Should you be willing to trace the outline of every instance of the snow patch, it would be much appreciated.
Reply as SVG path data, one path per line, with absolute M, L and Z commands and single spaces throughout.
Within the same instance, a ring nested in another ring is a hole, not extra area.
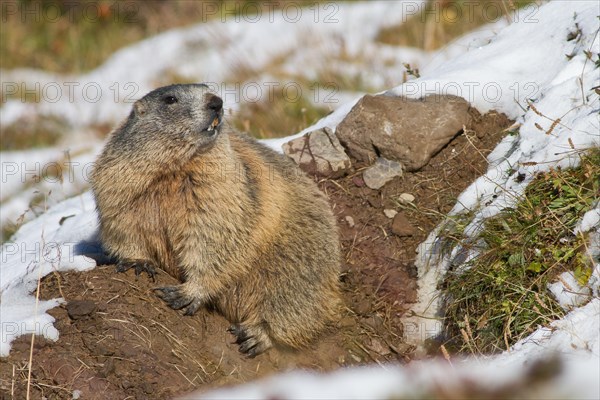
M 55 299 L 37 302 L 35 292 L 39 279 L 54 271 L 78 270 L 83 271 L 94 268 L 96 264 L 93 257 L 100 257 L 102 253 L 97 238 L 97 218 L 93 196 L 89 193 L 69 199 L 49 209 L 46 213 L 22 226 L 13 237 L 11 241 L 2 245 L 0 252 L 2 263 L 0 270 L 0 324 L 2 328 L 2 340 L 0 344 L 0 356 L 7 356 L 13 340 L 22 335 L 30 333 L 40 334 L 51 340 L 57 340 L 58 332 L 52 324 L 55 319 L 45 312 L 60 304 L 63 299 Z
M 573 273 L 568 271 L 561 274 L 558 281 L 549 285 L 548 289 L 552 293 L 559 303 L 560 306 L 565 310 L 569 310 L 582 305 L 589 301 L 591 296 L 591 287 L 581 287 L 578 282 Z

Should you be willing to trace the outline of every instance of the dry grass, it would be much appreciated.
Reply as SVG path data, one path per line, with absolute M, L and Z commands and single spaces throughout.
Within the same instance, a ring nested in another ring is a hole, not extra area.
M 13 3 L 9 11 L 5 11 L 6 19 L 3 23 L 0 44 L 0 67 L 5 68 L 13 68 L 26 66 L 57 72 L 79 73 L 96 67 L 116 50 L 154 33 L 195 21 L 198 15 L 190 10 L 191 2 L 178 2 L 173 5 L 168 5 L 164 2 L 149 2 L 142 7 L 139 2 L 133 1 L 114 2 L 110 1 L 78 1 L 72 2 L 56 0 L 47 2 L 35 1 Z M 171 12 L 164 12 L 168 7 Z
M 383 43 L 400 46 L 416 47 L 430 51 L 440 48 L 457 38 L 485 24 L 494 22 L 502 18 L 510 18 L 508 15 L 517 9 L 525 7 L 534 2 L 530 0 L 519 1 L 507 0 L 483 0 L 475 1 L 445 0 L 430 0 L 423 11 L 415 15 L 402 24 L 385 28 L 379 32 L 377 40 Z M 535 11 L 532 7 L 531 12 Z
M 9 126 L 3 127 L 0 131 L 0 151 L 23 150 L 27 149 L 45 147 L 55 145 L 69 128 L 67 124 L 63 119 L 53 116 L 46 116 L 33 119 L 20 120 Z
M 0 68 L 29 67 L 64 73 L 81 73 L 97 67 L 117 50 L 150 36 L 170 29 L 217 19 L 233 19 L 238 14 L 251 15 L 259 7 L 277 7 L 281 7 L 292 0 L 279 0 L 275 2 L 260 2 L 249 0 L 216 0 L 208 2 L 182 1 L 150 1 L 142 2 L 135 0 L 114 1 L 110 0 L 44 0 L 15 1 L 3 3 L 0 42 Z M 308 6 L 316 2 L 310 1 L 303 5 Z
M 274 90 L 272 98 L 264 95 L 259 101 L 241 103 L 239 110 L 231 115 L 230 121 L 237 129 L 258 138 L 269 138 L 286 136 L 296 133 L 317 121 L 329 113 L 329 109 L 315 105 L 304 95 L 309 89 L 305 87 L 301 93 L 293 88 L 287 92 L 283 90 Z

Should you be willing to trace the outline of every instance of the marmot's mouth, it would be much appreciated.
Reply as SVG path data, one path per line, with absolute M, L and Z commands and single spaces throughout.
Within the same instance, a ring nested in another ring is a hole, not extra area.
M 208 132 L 215 130 L 220 123 L 221 122 L 219 116 L 216 116 L 211 123 L 207 129 Z

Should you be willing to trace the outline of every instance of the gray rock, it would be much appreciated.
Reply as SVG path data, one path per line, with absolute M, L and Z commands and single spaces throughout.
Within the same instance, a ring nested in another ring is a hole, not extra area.
M 367 186 L 372 189 L 378 189 L 384 186 L 389 181 L 398 176 L 402 176 L 403 171 L 400 163 L 388 160 L 380 157 L 376 159 L 375 163 L 363 172 L 363 179 L 366 185 Z
M 383 212 L 386 217 L 390 219 L 394 218 L 397 213 L 397 211 L 392 209 L 384 209 Z
M 398 199 L 401 203 L 406 204 L 408 204 L 414 202 L 415 198 L 414 195 L 407 193 L 403 193 L 399 195 Z
M 355 226 L 355 222 L 352 216 L 346 216 L 345 219 L 349 227 L 352 228 Z
M 419 100 L 408 99 L 399 97 L 365 95 L 354 107 L 336 129 L 337 136 L 350 155 L 361 161 L 371 162 L 378 157 L 382 157 L 400 162 L 407 171 L 417 171 L 427 164 L 430 159 L 462 131 L 464 125 L 468 125 L 470 120 L 468 112 L 469 103 L 460 97 L 452 96 L 428 96 Z
M 285 154 L 292 159 L 299 165 L 301 169 L 310 174 L 314 174 L 325 177 L 331 177 L 335 178 L 345 175 L 351 166 L 351 162 L 336 136 L 329 128 L 326 127 L 321 129 L 310 132 L 301 137 L 285 143 L 282 147 Z

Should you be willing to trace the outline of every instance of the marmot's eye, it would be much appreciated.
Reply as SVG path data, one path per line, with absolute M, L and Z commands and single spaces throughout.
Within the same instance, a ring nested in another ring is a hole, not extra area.
M 167 96 L 163 98 L 164 103 L 167 104 L 173 104 L 177 102 L 179 100 L 174 96 Z

